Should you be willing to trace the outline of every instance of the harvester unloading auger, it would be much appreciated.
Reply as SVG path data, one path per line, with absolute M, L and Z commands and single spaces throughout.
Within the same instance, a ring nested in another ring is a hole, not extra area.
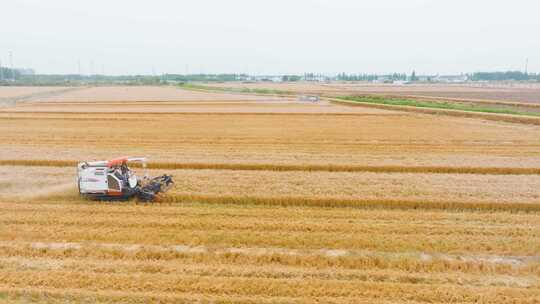
M 102 161 L 82 162 L 78 164 L 78 176 L 77 181 L 80 194 L 85 197 L 101 200 L 127 200 L 136 197 L 142 201 L 148 202 L 156 200 L 159 194 L 167 191 L 173 184 L 172 176 L 168 175 L 164 175 L 152 178 L 149 178 L 146 171 L 146 158 L 132 158 L 124 157 L 106 161 Z M 140 178 L 128 167 L 128 163 L 135 163 L 141 163 L 144 170 L 144 177 Z

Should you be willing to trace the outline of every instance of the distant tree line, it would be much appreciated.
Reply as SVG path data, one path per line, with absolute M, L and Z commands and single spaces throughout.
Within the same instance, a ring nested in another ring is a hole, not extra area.
M 10 80 L 14 79 L 16 80 L 20 78 L 21 76 L 21 74 L 19 70 L 7 68 L 5 67 L 1 67 L 0 70 L 0 81 Z
M 11 69 L 2 68 L 3 82 L 4 85 L 79 85 L 94 84 L 98 85 L 102 84 L 143 85 L 157 85 L 166 84 L 172 82 L 214 82 L 237 81 L 248 79 L 250 75 L 242 74 L 202 74 L 182 75 L 178 74 L 148 75 L 122 75 L 118 76 L 102 75 L 56 74 L 48 74 L 22 75 L 19 71 L 15 70 L 13 75 Z M 15 82 L 10 81 L 14 78 Z
M 479 72 L 471 74 L 471 80 L 476 81 L 534 81 L 540 81 L 540 74 L 530 73 L 525 73 L 518 71 L 507 71 L 505 72 Z
M 120 76 L 98 75 L 86 75 L 70 74 L 66 75 L 54 74 L 29 74 L 20 72 L 24 70 L 10 69 L 3 66 L 0 70 L 0 83 L 3 85 L 111 85 L 163 85 L 173 83 L 196 82 L 220 82 L 243 81 L 273 81 L 280 80 L 286 82 L 303 81 L 328 81 L 332 80 L 345 81 L 376 81 L 376 80 L 388 82 L 399 81 L 417 81 L 420 79 L 414 71 L 409 75 L 402 73 L 396 73 L 381 75 L 360 73 L 354 74 L 340 73 L 335 76 L 329 76 L 318 73 L 306 73 L 302 75 L 260 76 L 254 76 L 246 74 L 236 74 L 232 73 L 224 74 L 191 74 L 187 75 L 181 74 L 146 75 L 128 75 Z M 479 72 L 467 75 L 470 81 L 540 81 L 540 74 L 530 73 L 525 73 L 517 71 L 509 71 L 505 72 Z
M 302 80 L 302 77 L 297 75 L 283 75 L 282 77 L 282 81 L 285 82 L 294 82 Z
M 17 77 L 15 82 L 7 84 L 14 85 L 75 85 L 86 85 L 90 84 L 94 85 L 120 84 L 125 85 L 155 85 L 164 84 L 163 79 L 159 76 L 136 75 L 128 76 L 89 75 L 67 74 L 38 74 L 34 75 L 21 75 Z

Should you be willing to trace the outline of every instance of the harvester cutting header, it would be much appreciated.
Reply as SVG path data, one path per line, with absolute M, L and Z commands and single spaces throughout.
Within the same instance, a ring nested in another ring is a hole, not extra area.
M 133 158 L 124 157 L 106 161 L 102 161 L 82 162 L 78 164 L 78 183 L 79 193 L 83 196 L 93 199 L 104 200 L 126 200 L 135 197 L 142 201 L 154 201 L 159 193 L 166 192 L 173 184 L 172 176 L 168 175 L 164 175 L 152 178 L 148 178 L 146 167 L 146 158 Z M 144 176 L 140 178 L 128 167 L 128 163 L 140 163 L 144 171 Z

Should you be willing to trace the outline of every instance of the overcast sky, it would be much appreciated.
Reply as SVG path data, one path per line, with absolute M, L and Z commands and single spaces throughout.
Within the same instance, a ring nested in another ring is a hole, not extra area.
M 109 74 L 196 73 L 230 73 L 275 74 L 313 72 L 330 73 L 344 72 L 359 73 L 415 72 L 419 74 L 452 73 L 503 70 L 524 70 L 526 58 L 529 58 L 529 71 L 540 72 L 540 1 L 536 0 L 258 0 L 193 0 L 189 1 L 157 0 L 148 1 L 130 0 L 96 0 L 88 1 L 66 0 L 18 0 L 0 2 L 0 59 L 5 66 L 9 59 L 9 52 L 13 51 L 13 62 L 16 67 L 30 67 L 41 73 L 77 73 L 79 60 L 83 74 L 92 72 Z

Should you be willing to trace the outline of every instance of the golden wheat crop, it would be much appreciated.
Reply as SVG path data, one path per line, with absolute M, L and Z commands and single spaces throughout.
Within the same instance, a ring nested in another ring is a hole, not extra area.
M 0 141 L 3 145 L 0 151 L 0 160 L 25 159 L 78 160 L 109 158 L 113 155 L 145 155 L 158 162 L 176 163 L 263 164 L 301 166 L 384 167 L 437 167 L 481 168 L 485 167 L 538 168 L 537 160 L 540 155 L 539 128 L 534 126 L 516 125 L 461 118 L 415 115 L 390 115 L 346 116 L 324 115 L 230 115 L 141 114 L 125 115 L 112 113 L 108 115 L 86 114 L 64 114 L 62 119 L 32 119 L 32 114 L 7 114 L 11 119 L 0 119 Z M 59 114 L 40 114 L 40 117 L 57 118 Z
M 262 164 L 236 163 L 232 164 L 220 163 L 185 163 L 163 162 L 152 162 L 146 165 L 148 169 L 155 169 L 186 170 L 186 169 L 209 170 L 255 171 L 274 171 L 283 172 L 296 171 L 319 172 L 359 172 L 382 173 L 426 173 L 449 174 L 471 174 L 494 175 L 540 175 L 540 168 L 481 167 L 466 167 L 448 166 L 444 167 L 424 166 L 370 166 L 330 164 L 326 165 L 310 164 L 305 165 L 283 164 Z M 43 167 L 72 167 L 81 161 L 71 160 L 53 160 L 5 159 L 0 161 L 0 166 L 20 166 Z M 133 167 L 142 167 L 138 164 L 132 164 Z

